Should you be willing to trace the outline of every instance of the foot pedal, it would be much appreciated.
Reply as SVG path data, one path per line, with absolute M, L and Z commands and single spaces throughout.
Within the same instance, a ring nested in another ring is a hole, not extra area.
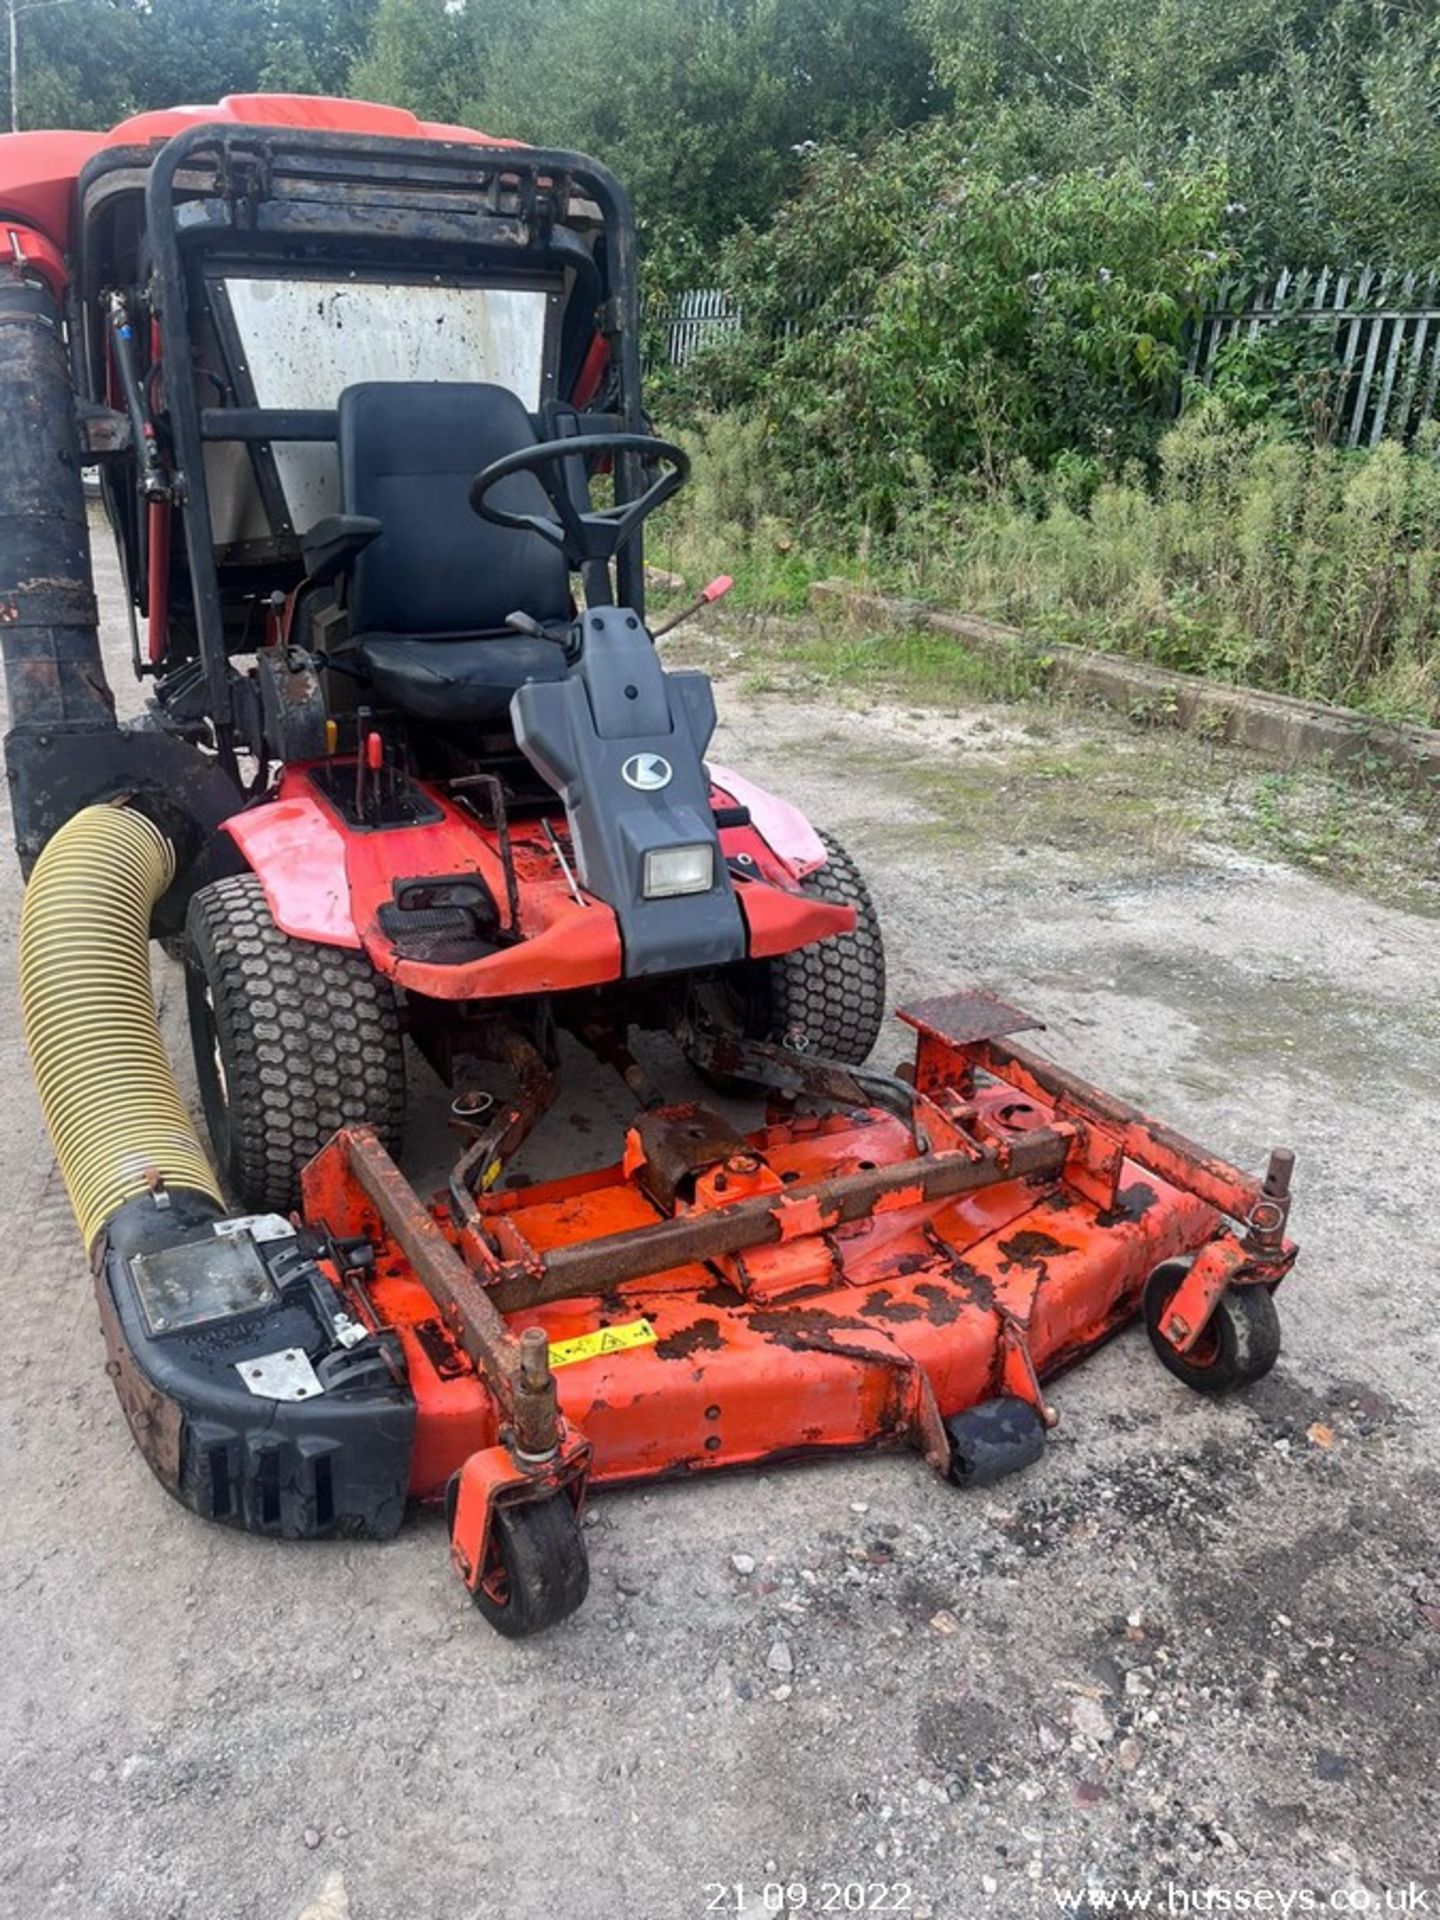
M 498 944 L 491 935 L 478 931 L 474 912 L 459 906 L 404 908 L 386 902 L 376 915 L 379 927 L 401 958 L 436 965 L 459 965 L 494 953 Z

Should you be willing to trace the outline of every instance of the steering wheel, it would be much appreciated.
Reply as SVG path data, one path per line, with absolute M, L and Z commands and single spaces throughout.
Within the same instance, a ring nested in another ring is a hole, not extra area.
M 561 551 L 571 569 L 609 560 L 648 516 L 673 496 L 690 476 L 690 457 L 678 446 L 644 433 L 613 433 L 584 435 L 543 442 L 502 457 L 479 472 L 469 484 L 468 497 L 472 509 L 484 520 L 504 528 L 536 534 Z M 669 466 L 636 500 L 604 509 L 579 510 L 566 485 L 561 463 L 571 459 L 585 460 L 604 454 L 642 454 Z M 512 511 L 492 503 L 488 497 L 502 481 L 525 472 L 537 479 L 555 510 L 554 516 Z

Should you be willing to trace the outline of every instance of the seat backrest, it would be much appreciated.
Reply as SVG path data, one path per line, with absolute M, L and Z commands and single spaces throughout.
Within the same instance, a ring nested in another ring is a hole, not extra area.
M 367 382 L 345 388 L 338 401 L 338 437 L 343 510 L 381 520 L 383 532 L 358 555 L 352 566 L 347 597 L 353 631 L 424 635 L 460 635 L 500 629 L 510 611 L 521 610 L 540 620 L 563 620 L 571 609 L 568 572 L 562 554 L 539 536 L 497 527 L 476 516 L 468 502 L 468 485 L 480 468 L 537 441 L 532 422 L 521 400 L 508 389 L 492 384 L 439 382 Z M 537 479 L 517 474 L 496 489 L 496 503 L 515 512 L 554 513 Z

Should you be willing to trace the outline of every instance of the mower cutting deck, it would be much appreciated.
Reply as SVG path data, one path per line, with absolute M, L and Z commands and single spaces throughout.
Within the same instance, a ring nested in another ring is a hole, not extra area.
M 483 1612 L 506 1635 L 527 1635 L 571 1612 L 587 1590 L 585 1546 L 576 1518 L 589 1487 L 864 1448 L 911 1447 L 952 1484 L 982 1484 L 1034 1461 L 1055 1418 L 1041 1385 L 1144 1310 L 1157 1353 L 1192 1388 L 1221 1392 L 1264 1374 L 1279 1348 L 1271 1290 L 1288 1269 L 1288 1155 L 1276 1154 L 1261 1184 L 1004 1038 L 1034 1021 L 988 996 L 968 993 L 905 1011 L 920 1037 L 911 1082 L 725 1040 L 703 1048 L 717 1067 L 769 1081 L 789 1116 L 745 1136 L 703 1105 L 650 1106 L 631 1127 L 622 1164 L 593 1174 L 474 1197 L 467 1184 L 478 1166 L 493 1185 L 503 1141 L 519 1139 L 544 1100 L 538 1088 L 479 1133 L 446 1193 L 425 1206 L 371 1131 L 342 1130 L 304 1172 L 304 1224 L 228 1222 L 165 1254 L 171 1287 L 200 1299 L 219 1232 L 256 1235 L 274 1280 L 272 1316 L 204 1317 L 203 1349 L 223 1345 L 223 1387 L 169 1377 L 177 1417 L 136 1426 L 158 1472 L 202 1513 L 279 1533 L 394 1530 L 409 1499 L 446 1501 L 453 1559 Z M 158 1349 L 153 1275 L 114 1261 L 103 1296 L 123 1398 L 153 1411 Z M 296 1266 L 324 1309 L 307 1325 L 291 1320 Z M 347 1402 L 359 1417 L 347 1432 L 334 1423 Z
M 0 637 L 13 725 L 4 745 L 23 870 L 22 1007 L 40 1096 L 95 1277 L 111 1372 L 136 1441 L 165 1487 L 206 1518 L 276 1536 L 389 1535 L 415 1500 L 446 1503 L 455 1565 L 502 1632 L 528 1634 L 574 1610 L 588 1581 L 578 1511 L 589 1487 L 848 1449 L 911 1446 L 951 1482 L 975 1484 L 1034 1461 L 1053 1418 L 1040 1384 L 1142 1310 L 1163 1364 L 1202 1392 L 1258 1379 L 1279 1351 L 1273 1289 L 1289 1269 L 1287 1153 L 1257 1182 L 1014 1043 L 1029 1017 L 978 992 L 907 1009 L 918 1047 L 904 1076 L 869 1067 L 887 1007 L 880 919 L 855 861 L 788 802 L 708 758 L 717 715 L 706 675 L 664 667 L 644 607 L 643 524 L 688 478 L 688 454 L 647 431 L 641 391 L 635 221 L 604 167 L 359 103 L 255 96 L 128 121 L 108 135 L 13 135 L 0 154 Z M 538 1186 L 504 1187 L 505 1166 L 556 1093 L 565 1034 L 617 1070 L 638 1107 L 616 1167 Z M 100 657 L 80 467 L 96 461 L 132 607 L 133 666 L 152 694 L 143 725 L 118 725 Z M 422 1200 L 398 1171 L 412 1049 L 445 1081 L 465 1144 L 444 1192 Z M 181 1098 L 157 1031 L 147 944 L 155 933 L 180 949 L 208 1153 Z M 629 1049 L 635 1031 L 668 1034 L 710 1085 L 768 1099 L 757 1132 L 651 1084 Z

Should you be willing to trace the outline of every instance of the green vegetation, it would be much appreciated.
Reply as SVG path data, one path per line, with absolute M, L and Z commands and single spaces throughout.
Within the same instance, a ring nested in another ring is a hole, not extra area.
M 835 528 L 804 518 L 802 491 L 784 480 L 766 424 L 724 417 L 699 423 L 693 435 L 698 480 L 690 496 L 657 531 L 651 548 L 657 563 L 698 579 L 722 566 L 737 576 L 737 604 L 773 610 L 801 609 L 811 580 L 826 575 L 866 577 L 883 589 L 1011 622 L 1035 637 L 1133 653 L 1171 668 L 1368 709 L 1391 719 L 1440 717 L 1440 432 L 1430 429 L 1412 450 L 1390 442 L 1365 455 L 1277 436 L 1262 423 L 1236 426 L 1214 402 L 1200 407 L 1160 438 L 1154 479 L 1137 465 L 1100 480 L 1062 460 L 1046 475 L 1017 461 L 1004 488 L 954 499 L 923 482 L 900 505 L 887 537 L 860 535 L 849 545 Z
M 1045 469 L 1080 455 L 1099 473 L 1152 452 L 1180 379 L 1182 334 L 1230 257 L 1223 237 L 1225 189 L 1218 175 L 1186 172 L 1157 185 L 1132 167 L 1012 183 L 969 166 L 958 130 L 944 122 L 901 143 L 888 142 L 863 173 L 837 152 L 815 162 L 803 197 L 782 209 L 765 236 L 747 236 L 731 250 L 731 269 L 745 294 L 748 327 L 735 345 L 707 356 L 721 393 L 731 405 L 764 418 L 778 469 L 803 478 L 807 500 L 822 517 L 889 531 L 916 495 L 938 487 L 991 492 L 1020 460 Z M 804 327 L 783 331 L 799 302 L 808 309 Z M 704 366 L 690 384 L 703 395 Z
M 48 0 L 20 15 L 22 126 L 107 126 L 130 111 L 254 90 L 330 91 L 401 104 L 426 117 L 595 153 L 620 173 L 636 200 L 653 272 L 692 281 L 713 271 L 711 248 L 742 221 L 763 222 L 797 179 L 804 142 L 861 139 L 921 120 L 935 105 L 929 42 L 889 0 Z
M 1396 264 L 1432 266 L 1440 249 L 1440 149 L 1436 125 L 1440 24 L 1430 0 L 1072 0 L 913 0 L 960 125 L 976 128 L 976 148 L 1006 157 L 998 169 L 1015 177 L 1132 160 L 1156 180 L 1196 164 L 1222 167 L 1229 183 L 1236 244 L 1252 263 L 1299 266 L 1371 257 Z
M 1433 269 L 1440 261 L 1440 25 L 1431 9 L 1358 0 L 1163 0 L 913 0 L 951 106 L 928 124 L 876 141 L 861 158 L 833 146 L 811 155 L 801 185 L 766 225 L 743 228 L 723 252 L 722 277 L 746 315 L 744 331 L 691 361 L 661 403 L 667 417 L 689 424 L 710 477 L 671 536 L 677 566 L 730 565 L 749 604 L 794 607 L 817 574 L 840 573 L 1018 623 L 1037 635 L 1126 650 L 1174 667 L 1431 722 L 1440 719 L 1440 439 L 1350 455 L 1331 445 L 1341 385 L 1329 342 L 1302 324 L 1232 341 L 1177 427 L 1186 334 L 1226 273 L 1371 258 Z
M 716 244 L 745 224 L 761 229 L 805 177 L 853 176 L 852 208 L 871 228 L 885 223 L 884 194 L 865 191 L 904 165 L 904 130 L 933 121 L 941 144 L 925 148 L 936 203 L 947 200 L 957 172 L 1040 184 L 1096 169 L 1155 180 L 1168 203 L 1176 176 L 1207 173 L 1225 179 L 1230 236 L 1246 260 L 1294 265 L 1366 257 L 1427 267 L 1440 255 L 1440 21 L 1427 0 L 1066 0 L 576 0 L 56 0 L 20 11 L 21 125 L 105 126 L 127 111 L 257 89 L 328 90 L 398 102 L 426 115 L 593 151 L 628 179 L 652 237 L 652 271 L 710 278 Z
M 345 93 L 352 67 L 372 32 L 377 0 L 48 0 L 29 8 L 21 2 L 17 22 L 21 128 L 104 127 L 139 109 L 215 100 L 225 93 L 270 90 Z M 9 124 L 8 76 L 3 76 L 5 124 Z
M 909 124 L 927 112 L 931 68 L 926 44 L 888 0 L 489 0 L 450 7 L 437 0 L 380 0 L 373 47 L 353 76 L 354 91 L 509 134 L 594 153 L 619 173 L 635 199 L 655 277 L 693 281 L 713 273 L 708 250 L 742 221 L 764 221 L 795 178 L 797 145 L 807 140 L 846 139 Z
M 425 115 L 594 152 L 627 180 L 640 213 L 650 291 L 720 283 L 744 306 L 744 330 L 656 384 L 651 410 L 701 450 L 700 485 L 658 542 L 687 573 L 730 565 L 744 605 L 794 608 L 817 573 L 843 572 L 1175 666 L 1430 720 L 1440 719 L 1440 440 L 1350 456 L 1332 447 L 1337 374 L 1327 345 L 1300 324 L 1226 347 L 1210 394 L 1176 425 L 1188 328 L 1229 272 L 1367 263 L 1434 272 L 1440 262 L 1440 15 L 1428 0 L 858 0 L 65 0 L 21 12 L 22 124 L 106 125 L 128 110 L 258 88 L 346 91 L 407 105 Z

